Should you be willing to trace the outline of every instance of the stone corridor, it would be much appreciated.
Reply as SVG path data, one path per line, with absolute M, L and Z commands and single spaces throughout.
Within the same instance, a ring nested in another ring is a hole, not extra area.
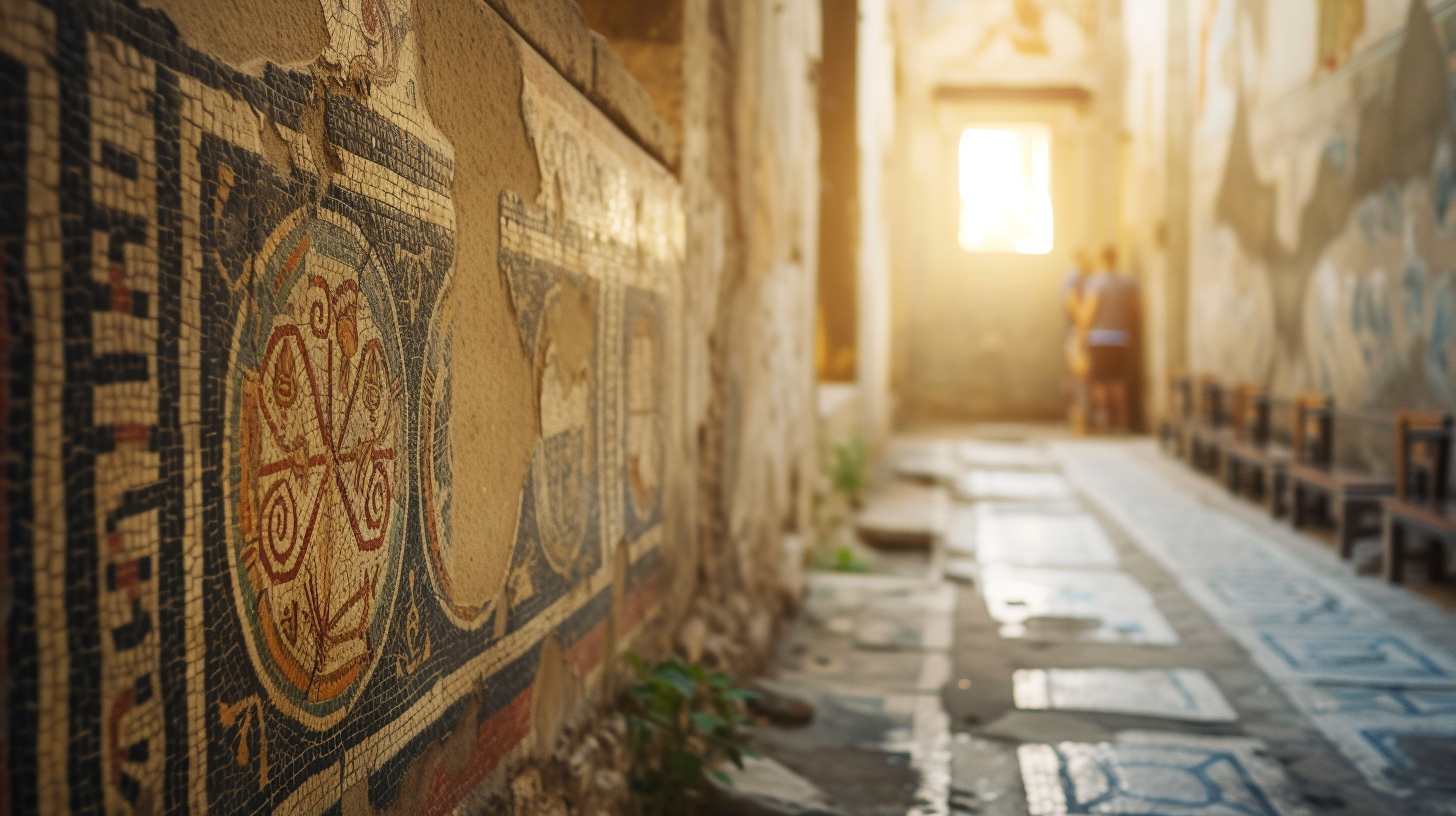
M 1456 365 L 1456 0 L 0 0 L 0 816 L 553 816 L 1456 815 Z
M 1411 591 L 1355 574 L 1326 544 L 1285 527 L 1169 458 L 1145 439 L 1094 442 L 1068 438 L 1046 428 L 986 428 L 991 438 L 899 436 L 859 518 L 859 537 L 900 546 L 865 551 L 871 572 L 810 571 L 802 614 L 782 643 L 765 690 L 813 702 L 817 715 L 810 726 L 764 726 L 756 738 L 763 754 L 807 780 L 791 813 L 874 814 L 1259 814 L 1440 814 L 1456 812 L 1456 620 L 1449 611 Z M 931 543 L 925 551 L 906 547 L 919 534 Z

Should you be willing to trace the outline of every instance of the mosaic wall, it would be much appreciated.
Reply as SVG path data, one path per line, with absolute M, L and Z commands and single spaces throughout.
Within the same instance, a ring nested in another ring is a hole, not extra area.
M 6 633 L 3 800 L 13 813 L 358 812 L 398 805 L 408 777 L 417 782 L 411 812 L 452 812 L 502 762 L 524 751 L 544 703 L 532 695 L 546 653 L 582 684 L 656 607 L 665 480 L 674 434 L 682 217 L 676 183 L 528 49 L 522 49 L 522 114 L 540 164 L 541 197 L 500 193 L 500 265 L 538 387 L 540 436 L 520 495 L 482 497 L 451 484 L 461 461 L 490 459 L 478 436 L 451 425 L 453 385 L 482 350 L 461 345 L 453 328 L 472 308 L 454 295 L 460 275 L 495 273 L 455 268 L 454 154 L 425 109 L 417 82 L 415 33 L 407 0 L 323 2 L 329 45 L 312 66 L 242 71 L 189 47 L 163 15 L 122 1 L 5 2 L 0 3 L 0 232 L 4 276 L 5 448 Z M 518 505 L 514 547 L 490 547 L 460 522 L 462 508 L 486 500 Z M 433 745 L 463 736 L 465 749 L 441 764 Z
M 1322 390 L 1350 408 L 1446 408 L 1456 404 L 1456 215 L 1451 207 L 1456 181 L 1456 125 L 1451 102 L 1456 90 L 1456 3 L 1432 1 L 1325 0 L 1316 6 L 1251 0 L 1200 0 L 1189 17 L 1194 70 L 1192 203 L 1193 256 L 1189 306 L 1190 365 L 1198 370 L 1267 384 L 1281 393 Z

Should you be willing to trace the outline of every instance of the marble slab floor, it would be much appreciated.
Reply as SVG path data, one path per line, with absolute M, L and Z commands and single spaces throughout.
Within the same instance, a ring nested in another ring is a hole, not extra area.
M 1030 426 L 1022 438 L 922 437 L 898 443 L 934 468 L 886 467 L 876 489 L 904 496 L 904 481 L 914 480 L 925 500 L 926 551 L 869 550 L 870 573 L 810 572 L 802 614 L 782 643 L 766 685 L 816 703 L 816 719 L 808 726 L 759 725 L 759 749 L 822 789 L 827 812 L 865 816 L 897 814 L 1110 814 L 1296 816 L 1456 813 L 1456 617 L 1409 591 L 1357 575 L 1321 544 L 1268 518 L 1141 440 L 1082 441 Z M 1113 636 L 1129 618 L 1153 622 L 1155 637 Z

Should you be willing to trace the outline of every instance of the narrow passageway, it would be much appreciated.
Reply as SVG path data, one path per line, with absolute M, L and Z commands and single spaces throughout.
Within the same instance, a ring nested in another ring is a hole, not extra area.
M 766 690 L 813 701 L 817 715 L 811 725 L 768 725 L 758 729 L 761 752 L 818 786 L 825 811 L 852 814 L 1278 814 L 1439 814 L 1456 809 L 1456 617 L 1413 592 L 1356 574 L 1326 546 L 1228 495 L 1143 439 L 1089 442 L 1049 427 L 980 427 L 959 435 L 901 436 L 892 443 L 883 477 L 865 497 L 858 534 L 880 547 L 864 550 L 864 573 L 824 570 L 808 573 L 803 613 L 781 644 Z
M 0 815 L 853 816 L 1140 814 L 1147 816 L 1456 816 L 1456 279 L 1456 0 L 0 0 L 0 746 Z

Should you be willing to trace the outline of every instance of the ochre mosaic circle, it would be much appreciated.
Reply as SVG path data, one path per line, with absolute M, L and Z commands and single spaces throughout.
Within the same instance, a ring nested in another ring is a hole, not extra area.
M 399 566 L 408 480 L 402 448 L 403 380 L 396 319 L 383 271 L 356 227 L 331 213 L 296 213 L 284 220 L 265 244 L 239 315 L 228 379 L 230 463 L 229 496 L 235 595 L 253 661 L 278 706 L 312 727 L 326 727 L 342 716 L 372 673 L 386 634 Z
M 453 445 L 451 427 L 453 328 L 453 309 L 450 298 L 450 279 L 447 275 L 440 292 L 425 349 L 420 392 L 420 435 L 419 456 L 421 521 L 435 591 L 447 613 L 461 628 L 475 628 L 491 620 L 507 574 L 509 550 L 491 549 L 455 537 L 452 522 L 453 478 Z
M 533 457 L 532 475 L 535 518 L 541 549 L 549 565 L 560 574 L 571 574 L 586 551 L 589 495 L 595 482 L 594 438 L 591 414 L 593 409 L 591 356 L 593 349 L 591 341 L 571 343 L 566 325 L 573 322 L 590 338 L 591 328 L 582 329 L 581 292 L 558 285 L 548 291 L 542 309 L 543 314 L 535 344 L 538 358 L 541 437 Z
M 660 399 L 660 356 L 657 325 L 648 314 L 641 314 L 634 322 L 628 351 L 627 370 L 627 479 L 634 514 L 640 519 L 647 519 L 652 515 L 658 500 L 663 460 L 662 425 Z

